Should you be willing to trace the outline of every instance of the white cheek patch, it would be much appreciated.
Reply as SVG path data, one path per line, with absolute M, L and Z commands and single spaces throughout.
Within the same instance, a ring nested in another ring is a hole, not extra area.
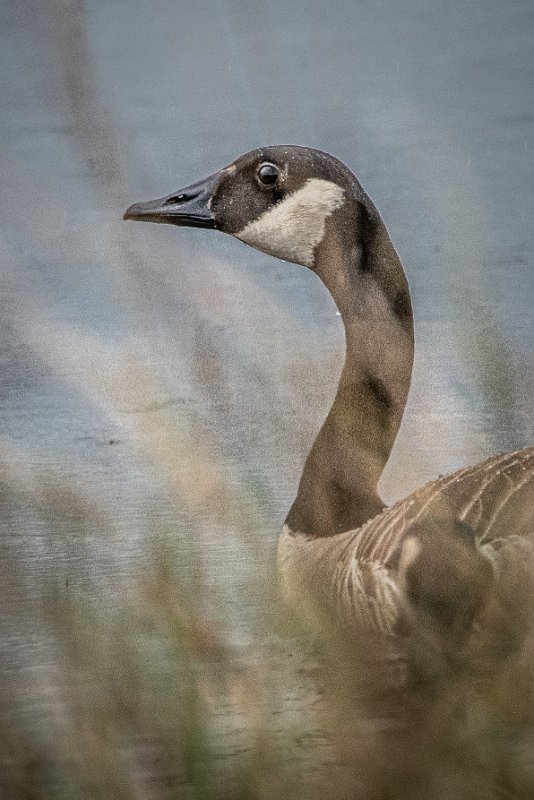
M 315 248 L 324 236 L 326 219 L 343 204 L 345 191 L 338 184 L 321 179 L 312 178 L 307 181 L 302 188 L 291 194 L 234 235 L 242 241 L 258 249 L 285 260 L 296 262 L 309 267 L 313 266 Z

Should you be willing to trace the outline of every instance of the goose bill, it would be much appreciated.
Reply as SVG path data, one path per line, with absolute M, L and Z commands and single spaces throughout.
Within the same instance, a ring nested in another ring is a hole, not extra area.
M 182 226 L 209 228 L 216 228 L 216 222 L 210 206 L 213 193 L 218 180 L 218 174 L 216 174 L 165 197 L 150 201 L 133 204 L 124 212 L 124 220 L 131 220 L 171 224 Z

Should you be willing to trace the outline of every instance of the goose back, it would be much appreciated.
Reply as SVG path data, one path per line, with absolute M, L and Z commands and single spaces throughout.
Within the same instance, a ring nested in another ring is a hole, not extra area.
M 304 590 L 320 598 L 340 617 L 353 625 L 355 620 L 385 633 L 394 634 L 407 592 L 407 574 L 423 548 L 430 547 L 433 555 L 432 563 L 421 564 L 421 568 L 431 571 L 435 587 L 429 594 L 440 592 L 451 597 L 451 583 L 465 580 L 471 593 L 478 593 L 477 575 L 491 565 L 497 589 L 502 599 L 519 587 L 518 575 L 525 563 L 534 564 L 534 446 L 521 450 L 496 456 L 433 481 L 385 510 L 359 528 L 328 538 L 311 538 L 285 526 L 279 543 L 278 561 L 283 591 L 289 597 Z M 470 558 L 472 571 L 462 576 L 457 574 Z M 464 608 L 459 608 L 466 625 L 472 621 Z M 471 615 L 481 609 L 475 597 Z M 516 597 L 519 604 L 528 598 Z

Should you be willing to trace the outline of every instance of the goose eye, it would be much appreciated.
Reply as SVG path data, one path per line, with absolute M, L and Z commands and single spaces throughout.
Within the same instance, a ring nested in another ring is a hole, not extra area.
M 264 163 L 259 166 L 258 172 L 258 178 L 260 182 L 264 185 L 271 185 L 275 184 L 278 179 L 280 172 L 278 168 L 274 164 L 268 163 Z

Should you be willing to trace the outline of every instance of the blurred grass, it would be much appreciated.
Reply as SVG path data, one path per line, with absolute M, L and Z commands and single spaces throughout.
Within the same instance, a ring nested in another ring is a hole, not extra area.
M 38 586 L 27 587 L 23 557 L 2 542 L 3 570 L 10 575 L 9 597 L 2 591 L 3 606 L 24 642 L 23 655 L 3 650 L 1 661 L 0 796 L 4 798 L 276 798 L 394 798 L 410 800 L 445 798 L 531 798 L 534 790 L 533 728 L 533 636 L 527 636 L 513 656 L 484 670 L 476 659 L 452 670 L 445 667 L 431 682 L 398 691 L 384 656 L 384 645 L 363 630 L 350 633 L 336 626 L 309 598 L 301 597 L 308 616 L 306 632 L 263 586 L 254 601 L 254 634 L 248 648 L 233 643 L 231 625 L 224 626 L 213 612 L 202 613 L 203 595 L 211 592 L 209 575 L 198 575 L 180 563 L 180 543 L 165 535 L 151 517 L 144 569 L 114 594 L 49 570 Z M 35 478 L 30 465 L 22 465 L 19 453 L 19 468 L 4 469 L 3 497 L 16 493 L 41 516 L 47 529 L 45 558 L 53 565 L 59 547 L 68 541 L 71 559 L 91 559 L 91 551 L 80 531 L 94 531 L 111 541 L 117 535 L 89 498 L 56 480 Z M 420 620 L 421 641 L 432 641 Z M 310 623 L 315 630 L 313 647 L 307 630 Z

